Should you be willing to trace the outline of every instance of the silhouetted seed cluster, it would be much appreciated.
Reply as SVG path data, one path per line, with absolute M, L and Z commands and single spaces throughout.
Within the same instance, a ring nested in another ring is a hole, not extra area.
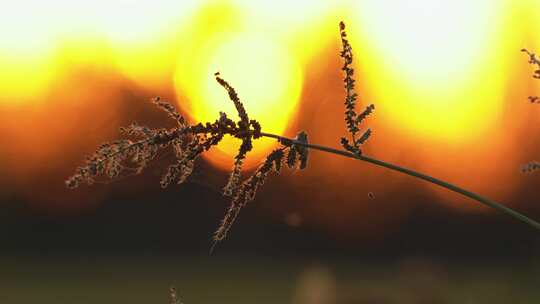
M 532 173 L 537 171 L 540 170 L 540 162 L 537 161 L 533 161 L 521 167 L 523 168 L 521 169 L 523 173 Z
M 166 187 L 172 183 L 182 184 L 194 170 L 194 162 L 199 155 L 219 143 L 226 134 L 240 138 L 249 143 L 242 146 L 240 154 L 245 156 L 246 152 L 251 149 L 251 138 L 260 137 L 260 125 L 255 121 L 249 121 L 247 125 L 242 122 L 237 123 L 227 117 L 226 113 L 220 113 L 220 117 L 215 122 L 190 126 L 171 104 L 158 98 L 151 100 L 155 105 L 167 113 L 171 118 L 177 122 L 177 127 L 170 129 L 154 129 L 134 123 L 129 126 L 120 128 L 121 134 L 131 138 L 103 144 L 91 156 L 87 157 L 85 164 L 77 168 L 75 174 L 66 181 L 67 188 L 77 188 L 81 183 L 93 184 L 100 175 L 113 179 L 128 169 L 136 174 L 141 172 L 157 155 L 160 150 L 172 146 L 176 156 L 176 162 L 169 166 L 161 181 L 161 186 Z
M 531 103 L 540 103 L 540 97 L 536 96 L 529 96 L 528 99 Z
M 540 79 L 540 62 L 536 56 L 535 53 L 530 52 L 526 49 L 522 49 L 521 51 L 526 53 L 529 57 L 529 63 L 536 66 L 537 67 L 533 74 L 533 78 Z M 534 103 L 540 103 L 540 97 L 536 96 L 529 96 L 528 98 L 529 102 Z
M 162 101 L 160 97 L 157 97 L 152 100 L 154 104 L 160 108 L 167 113 L 170 117 L 176 121 L 177 121 L 178 125 L 181 126 L 185 127 L 186 126 L 185 119 L 179 114 L 174 106 L 168 102 L 164 101 Z
M 281 169 L 285 154 L 285 148 L 279 148 L 270 153 L 265 160 L 256 170 L 253 175 L 241 184 L 232 194 L 233 199 L 227 212 L 219 227 L 213 237 L 214 241 L 221 241 L 227 236 L 229 231 L 241 210 L 249 201 L 253 200 L 259 187 L 263 185 L 266 180 L 268 175 L 272 170 L 279 173 Z
M 229 231 L 241 210 L 248 202 L 254 200 L 257 190 L 263 185 L 267 178 L 269 173 L 273 171 L 279 174 L 283 165 L 284 161 L 291 170 L 296 168 L 305 169 L 307 165 L 308 155 L 308 149 L 302 146 L 295 145 L 291 142 L 281 142 L 283 146 L 271 152 L 264 161 L 255 171 L 252 176 L 247 179 L 229 194 L 233 198 L 226 214 L 219 227 L 215 233 L 213 238 L 215 242 L 221 241 L 227 236 Z M 307 134 L 303 131 L 296 136 L 295 140 L 308 144 L 308 139 Z
M 239 185 L 241 178 L 241 174 L 242 166 L 248 152 L 252 150 L 253 147 L 252 142 L 252 138 L 256 139 L 260 137 L 260 130 L 261 128 L 258 122 L 254 120 L 250 120 L 247 113 L 234 88 L 227 82 L 219 76 L 221 74 L 217 73 L 215 75 L 217 81 L 228 93 L 229 97 L 234 104 L 241 120 L 238 123 L 238 132 L 236 137 L 240 138 L 242 142 L 238 152 L 235 158 L 234 166 L 227 183 L 223 190 L 224 195 L 229 196 L 233 196 Z M 255 132 L 250 131 L 251 126 Z
M 341 138 L 341 144 L 346 150 L 360 156 L 361 152 L 360 146 L 367 141 L 371 134 L 371 130 L 367 129 L 358 139 L 356 134 L 360 131 L 359 126 L 362 121 L 373 112 L 375 108 L 373 104 L 368 105 L 364 110 L 364 111 L 358 114 L 355 109 L 358 96 L 355 90 L 354 69 L 352 68 L 353 58 L 352 48 L 347 38 L 344 21 L 339 23 L 342 46 L 342 50 L 340 56 L 343 58 L 344 64 L 342 68 L 345 74 L 344 81 L 344 86 L 346 90 L 345 107 L 346 107 L 345 116 L 345 120 L 348 130 L 351 134 L 351 141 L 350 141 L 344 137 Z
M 142 171 L 149 161 L 154 158 L 158 149 L 160 145 L 154 143 L 164 135 L 162 133 L 152 130 L 151 135 L 141 140 L 136 141 L 126 140 L 120 140 L 109 143 L 105 143 L 100 146 L 97 151 L 86 159 L 86 164 L 78 168 L 75 174 L 66 181 L 67 188 L 77 188 L 81 183 L 85 183 L 89 185 L 93 184 L 98 176 L 104 175 L 112 179 L 118 176 L 126 169 L 131 169 L 137 172 Z M 124 162 L 132 163 L 134 167 L 124 165 Z
M 178 123 L 178 127 L 169 130 L 165 129 L 152 129 L 134 123 L 127 127 L 120 128 L 121 134 L 131 137 L 137 140 L 127 139 L 119 140 L 109 143 L 105 143 L 100 146 L 95 153 L 87 157 L 85 165 L 77 168 L 75 174 L 66 181 L 67 188 L 76 188 L 82 183 L 93 184 L 97 177 L 104 175 L 111 179 L 117 177 L 126 170 L 130 170 L 139 173 L 155 158 L 159 150 L 168 146 L 172 143 L 176 143 L 184 141 L 191 136 L 187 131 L 187 127 L 183 118 L 176 110 L 173 106 L 159 98 L 152 99 L 152 101 Z
M 279 173 L 284 163 L 291 169 L 306 169 L 308 158 L 308 148 L 301 144 L 308 144 L 308 135 L 301 131 L 294 140 L 280 138 L 281 147 L 271 152 L 251 176 L 242 182 L 242 166 L 248 153 L 253 147 L 252 141 L 262 136 L 260 124 L 255 120 L 250 120 L 246 110 L 234 88 L 216 72 L 216 81 L 226 90 L 238 113 L 239 119 L 236 123 L 222 112 L 214 122 L 199 123 L 190 126 L 171 104 L 158 98 L 152 99 L 153 103 L 177 123 L 176 127 L 169 129 L 152 129 L 135 123 L 120 129 L 121 133 L 130 138 L 102 144 L 96 152 L 87 158 L 84 165 L 77 168 L 75 174 L 66 181 L 68 188 L 77 188 L 81 183 L 91 184 L 101 175 L 111 178 L 117 177 L 128 168 L 139 174 L 156 157 L 159 151 L 170 146 L 175 153 L 176 161 L 168 167 L 161 180 L 163 189 L 173 183 L 181 184 L 193 173 L 196 159 L 203 153 L 219 143 L 227 135 L 235 137 L 242 141 L 237 153 L 231 173 L 223 190 L 223 194 L 232 198 L 231 203 L 225 216 L 213 237 L 215 242 L 223 240 L 227 235 L 242 208 L 256 196 L 257 191 L 264 183 L 271 172 Z M 368 129 L 357 138 L 360 130 L 358 126 L 374 109 L 373 105 L 367 106 L 365 110 L 359 114 L 355 111 L 357 95 L 354 91 L 354 84 L 352 63 L 353 59 L 352 49 L 346 37 L 345 26 L 341 21 L 340 28 L 342 47 L 341 56 L 345 62 L 342 69 L 345 73 L 346 107 L 345 120 L 353 141 L 342 138 L 342 144 L 345 149 L 357 155 L 361 154 L 360 146 L 370 137 L 372 130 Z
M 223 194 L 232 198 L 230 207 L 217 231 L 214 235 L 214 241 L 223 240 L 227 234 L 243 206 L 254 199 L 257 191 L 264 183 L 271 171 L 279 172 L 286 157 L 288 167 L 304 169 L 307 165 L 308 151 L 305 147 L 297 146 L 292 143 L 282 143 L 283 147 L 274 150 L 249 178 L 241 183 L 241 169 L 247 154 L 253 147 L 252 140 L 261 137 L 261 125 L 255 120 L 250 120 L 248 115 L 234 88 L 216 74 L 216 81 L 225 88 L 238 113 L 240 119 L 236 122 L 229 118 L 221 111 L 219 118 L 212 123 L 189 125 L 171 104 L 158 98 L 152 99 L 153 103 L 177 123 L 176 127 L 169 129 L 154 129 L 134 123 L 129 126 L 120 128 L 121 134 L 131 138 L 102 144 L 95 153 L 88 157 L 84 165 L 77 168 L 75 174 L 66 181 L 67 188 L 75 188 L 84 183 L 91 185 L 100 176 L 115 178 L 128 168 L 138 174 L 156 157 L 159 151 L 170 146 L 174 151 L 176 158 L 175 163 L 169 165 L 159 184 L 164 188 L 173 183 L 180 184 L 184 183 L 194 170 L 196 159 L 203 153 L 219 143 L 226 134 L 243 140 L 236 155 L 234 165 Z M 307 136 L 306 132 L 301 132 L 296 139 L 301 142 L 307 143 Z
M 206 149 L 201 144 L 199 136 L 193 136 L 190 142 L 184 145 L 181 143 L 176 144 L 174 149 L 177 157 L 176 163 L 169 166 L 166 172 L 162 177 L 160 184 L 162 188 L 165 188 L 172 183 L 183 184 L 193 171 L 196 158 Z
M 216 80 L 227 90 L 229 97 L 234 103 L 240 118 L 238 124 L 240 131 L 242 142 L 238 153 L 235 158 L 235 162 L 227 184 L 223 190 L 224 195 L 232 197 L 232 201 L 226 214 L 220 225 L 215 233 L 213 238 L 215 242 L 223 240 L 227 235 L 229 231 L 241 210 L 249 201 L 254 200 L 258 188 L 263 185 L 266 180 L 268 175 L 272 170 L 279 173 L 286 154 L 287 156 L 287 164 L 289 168 L 293 169 L 299 166 L 302 169 L 306 168 L 308 156 L 308 149 L 304 147 L 300 147 L 290 143 L 282 143 L 284 147 L 275 150 L 269 154 L 265 160 L 248 179 L 241 183 L 241 173 L 242 165 L 247 153 L 252 149 L 252 138 L 256 139 L 261 136 L 260 130 L 260 126 L 257 121 L 249 120 L 248 115 L 235 90 L 226 81 L 219 77 L 219 73 L 216 73 Z M 307 134 L 301 131 L 295 139 L 307 143 Z M 251 132 L 251 128 L 256 131 Z
M 177 122 L 178 127 L 170 129 L 153 129 L 134 123 L 127 127 L 120 128 L 121 134 L 134 138 L 115 141 L 111 143 L 105 143 L 100 146 L 96 152 L 87 158 L 84 166 L 78 167 L 75 174 L 66 181 L 67 188 L 76 188 L 82 183 L 91 184 L 101 175 L 111 178 L 117 177 L 127 169 L 132 170 L 136 174 L 140 173 L 157 155 L 160 150 L 165 148 L 172 144 L 177 145 L 188 141 L 193 142 L 193 138 L 198 139 L 199 135 L 191 133 L 183 118 L 176 110 L 173 106 L 159 98 L 156 98 L 151 101 L 155 104 Z M 196 157 L 195 151 L 199 151 L 200 147 L 187 144 L 185 152 L 183 154 L 190 159 Z M 164 179 L 171 179 L 171 174 L 164 176 Z
M 533 78 L 540 79 L 540 62 L 536 56 L 534 52 L 530 52 L 526 49 L 522 49 L 521 51 L 526 53 L 529 57 L 529 61 L 528 62 L 533 65 L 536 65 L 536 69 L 533 74 Z M 524 165 L 523 165 L 521 169 L 522 173 L 532 173 L 537 171 L 540 170 L 540 162 L 536 161 L 533 161 Z M 536 96 L 529 96 L 528 99 L 531 103 L 540 103 L 540 97 Z
M 68 188 L 77 188 L 81 183 L 91 184 L 101 175 L 114 179 L 127 169 L 132 169 L 136 173 L 140 173 L 157 155 L 160 150 L 171 146 L 176 155 L 176 161 L 168 167 L 161 180 L 163 189 L 173 183 L 182 184 L 193 172 L 196 159 L 203 153 L 219 143 L 226 134 L 235 137 L 242 141 L 235 159 L 233 167 L 227 183 L 223 189 L 223 194 L 232 198 L 230 206 L 214 236 L 214 242 L 224 240 L 242 208 L 250 201 L 254 199 L 257 191 L 265 182 L 270 172 L 279 173 L 284 162 L 291 169 L 306 169 L 308 158 L 308 149 L 299 143 L 309 144 L 306 132 L 300 132 L 294 140 L 280 139 L 282 147 L 272 151 L 251 176 L 242 182 L 242 166 L 248 153 L 253 147 L 252 140 L 262 136 L 260 124 L 255 120 L 250 120 L 246 110 L 234 88 L 216 72 L 215 79 L 227 92 L 237 111 L 240 120 L 236 122 L 227 117 L 225 113 L 221 112 L 219 118 L 212 123 L 189 125 L 171 104 L 158 98 L 152 99 L 153 103 L 177 123 L 176 127 L 169 129 L 153 129 L 134 123 L 127 127 L 121 128 L 121 133 L 132 139 L 124 139 L 101 145 L 96 152 L 87 158 L 85 164 L 77 168 L 75 174 L 66 181 Z M 352 142 L 342 137 L 342 144 L 345 149 L 357 155 L 361 154 L 360 146 L 371 136 L 371 129 L 366 130 L 358 139 L 359 125 L 375 108 L 371 105 L 358 115 L 355 110 L 357 95 L 354 91 L 354 71 L 351 66 L 353 61 L 352 49 L 346 37 L 345 26 L 341 21 L 340 28 L 342 47 L 341 56 L 345 62 L 342 69 L 345 73 L 346 105 L 345 119 L 348 129 L 352 136 Z
M 239 119 L 236 123 L 221 111 L 219 118 L 213 122 L 200 123 L 190 126 L 171 104 L 158 98 L 152 99 L 153 103 L 177 123 L 176 127 L 169 129 L 152 129 L 135 123 L 120 129 L 121 133 L 130 138 L 102 144 L 95 153 L 88 157 L 84 165 L 77 168 L 75 174 L 66 181 L 68 188 L 77 188 L 81 183 L 91 184 L 100 176 L 115 178 L 128 168 L 139 174 L 157 155 L 159 151 L 170 146 L 175 153 L 176 161 L 168 167 L 160 182 L 163 189 L 173 183 L 181 184 L 190 176 L 194 169 L 196 159 L 203 153 L 219 143 L 227 135 L 235 137 L 242 141 L 236 156 L 231 173 L 223 190 L 223 194 L 232 198 L 227 212 L 213 238 L 215 242 L 223 240 L 227 235 L 242 208 L 250 201 L 254 199 L 257 191 L 265 182 L 270 172 L 280 173 L 283 163 L 291 169 L 306 169 L 308 158 L 308 148 L 301 144 L 308 144 L 308 135 L 301 131 L 294 140 L 280 138 L 281 147 L 271 152 L 251 176 L 242 182 L 242 166 L 248 153 L 253 147 L 252 141 L 262 136 L 260 124 L 255 120 L 250 120 L 246 110 L 234 88 L 216 72 L 215 79 L 227 92 L 237 111 Z M 353 58 L 352 49 L 347 39 L 345 24 L 340 22 L 340 35 L 343 48 L 340 55 L 344 61 L 342 69 L 345 73 L 344 84 L 346 91 L 345 107 L 346 105 L 345 120 L 353 141 L 342 138 L 341 143 L 345 149 L 357 155 L 361 154 L 360 146 L 371 136 L 371 130 L 367 129 L 358 138 L 359 126 L 374 109 L 374 105 L 368 105 L 361 114 L 355 111 L 357 96 L 354 89 L 354 71 L 352 67 Z
M 540 62 L 536 56 L 535 53 L 531 52 L 526 49 L 521 49 L 521 51 L 526 53 L 529 57 L 529 63 L 537 66 L 537 69 L 534 71 L 533 76 L 535 78 L 540 79 Z
M 293 144 L 290 144 L 289 151 L 287 155 L 287 166 L 292 169 L 296 169 L 299 165 L 299 169 L 305 169 L 307 165 L 308 155 L 309 151 L 306 147 Z M 302 131 L 296 136 L 295 140 L 304 143 L 308 144 L 308 137 L 306 132 Z

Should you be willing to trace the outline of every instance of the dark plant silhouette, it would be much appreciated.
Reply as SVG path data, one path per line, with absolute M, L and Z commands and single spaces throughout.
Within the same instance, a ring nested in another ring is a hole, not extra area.
M 157 97 L 152 100 L 154 104 L 165 112 L 177 123 L 176 127 L 169 129 L 153 129 L 135 124 L 120 129 L 121 133 L 130 138 L 102 144 L 97 151 L 88 157 L 85 164 L 77 168 L 75 174 L 65 181 L 68 188 L 77 188 L 82 182 L 91 185 L 100 176 L 104 175 L 109 178 L 116 178 L 127 169 L 139 174 L 155 158 L 159 151 L 170 147 L 175 151 L 176 162 L 168 167 L 161 180 L 161 185 L 163 189 L 173 183 L 183 184 L 193 171 L 197 157 L 219 143 L 226 135 L 233 136 L 242 140 L 228 181 L 223 190 L 223 194 L 231 198 L 231 204 L 213 238 L 216 242 L 224 239 L 241 210 L 247 203 L 255 198 L 256 192 L 264 183 L 271 172 L 279 173 L 284 162 L 291 169 L 299 168 L 303 169 L 307 167 L 308 149 L 298 144 L 307 144 L 307 136 L 306 132 L 300 132 L 295 140 L 282 141 L 282 147 L 271 152 L 264 161 L 249 178 L 241 183 L 241 172 L 244 159 L 253 146 L 251 141 L 262 136 L 260 124 L 255 120 L 250 120 L 246 111 L 235 90 L 223 79 L 216 73 L 216 81 L 226 89 L 237 110 L 239 118 L 236 122 L 228 118 L 226 114 L 221 112 L 219 118 L 212 123 L 189 125 L 186 121 L 171 104 Z
M 190 125 L 177 111 L 172 105 L 158 98 L 153 99 L 153 103 L 167 113 L 177 124 L 173 129 L 153 129 L 135 124 L 121 129 L 121 133 L 131 139 L 124 139 L 101 145 L 96 152 L 87 158 L 84 165 L 76 169 L 76 173 L 65 182 L 69 188 L 77 188 L 81 183 L 91 184 L 100 176 L 115 178 L 125 170 L 133 170 L 139 174 L 154 159 L 160 150 L 170 148 L 175 152 L 176 162 L 169 166 L 161 180 L 161 184 L 164 188 L 173 183 L 180 184 L 186 181 L 194 168 L 197 157 L 217 144 L 226 136 L 232 136 L 242 140 L 228 181 L 223 190 L 223 194 L 231 199 L 230 205 L 221 223 L 213 236 L 214 244 L 226 238 L 241 209 L 250 201 L 254 200 L 257 191 L 264 183 L 272 172 L 279 173 L 284 164 L 291 169 L 305 169 L 308 161 L 308 150 L 311 149 L 364 161 L 412 176 L 427 181 L 468 197 L 517 219 L 540 230 L 539 223 L 507 207 L 479 195 L 425 174 L 362 155 L 360 147 L 370 136 L 372 132 L 369 128 L 358 136 L 360 130 L 359 125 L 374 111 L 374 105 L 369 105 L 360 113 L 356 112 L 357 95 L 355 91 L 352 65 L 353 61 L 352 49 L 347 39 L 344 22 L 340 22 L 339 26 L 342 45 L 341 56 L 344 62 L 342 69 L 345 73 L 344 82 L 345 92 L 345 122 L 351 138 L 341 138 L 342 150 L 308 143 L 308 135 L 301 131 L 294 139 L 263 132 L 259 122 L 250 118 L 235 89 L 216 72 L 215 79 L 228 93 L 230 99 L 235 105 L 239 119 L 235 122 L 222 112 L 215 121 Z M 253 141 L 263 137 L 276 138 L 281 146 L 270 153 L 251 176 L 242 181 L 242 165 L 253 145 Z M 370 192 L 367 197 L 375 198 Z M 537 65 L 539 62 L 531 55 Z M 540 75 L 538 70 L 534 75 Z
M 536 66 L 536 69 L 533 74 L 533 78 L 538 79 L 540 79 L 540 62 L 536 56 L 535 53 L 531 52 L 526 49 L 523 49 L 520 51 L 524 52 L 528 55 L 529 59 L 529 63 Z M 528 163 L 524 165 L 523 165 L 521 169 L 523 173 L 532 173 L 537 171 L 540 170 L 540 162 L 538 161 L 532 161 Z M 536 96 L 529 96 L 528 99 L 531 103 L 540 103 L 540 97 Z
M 342 50 L 340 55 L 344 62 L 342 69 L 345 72 L 344 85 L 346 91 L 345 104 L 345 120 L 347 128 L 351 135 L 351 141 L 350 141 L 344 137 L 341 138 L 341 143 L 344 149 L 355 154 L 359 155 L 361 154 L 360 145 L 367 141 L 371 134 L 371 129 L 367 129 L 358 139 L 357 134 L 360 130 L 359 125 L 366 117 L 370 115 L 375 108 L 373 104 L 368 105 L 362 113 L 358 114 L 356 112 L 356 103 L 358 95 L 355 91 L 354 69 L 352 68 L 353 58 L 352 48 L 348 41 L 344 23 L 340 21 L 340 33 L 342 45 Z

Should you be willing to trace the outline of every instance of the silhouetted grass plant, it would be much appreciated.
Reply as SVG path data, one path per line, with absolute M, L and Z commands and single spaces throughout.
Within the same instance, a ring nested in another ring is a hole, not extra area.
M 529 61 L 528 61 L 531 65 L 535 65 L 536 67 L 535 71 L 533 73 L 533 78 L 538 79 L 540 79 L 540 62 L 537 57 L 535 53 L 531 52 L 526 49 L 522 49 L 521 51 L 526 53 L 529 57 Z M 532 173 L 537 171 L 540 170 L 540 162 L 538 161 L 532 161 L 523 165 L 521 169 L 523 173 Z M 534 103 L 540 104 L 540 97 L 538 96 L 529 96 L 528 98 L 529 102 Z
M 427 181 L 468 197 L 487 206 L 498 210 L 539 230 L 539 223 L 505 206 L 454 185 L 424 174 L 373 158 L 362 155 L 361 147 L 369 138 L 372 133 L 371 129 L 360 132 L 360 126 L 375 109 L 374 105 L 368 105 L 360 114 L 356 111 L 358 94 L 355 92 L 352 48 L 347 38 L 344 22 L 340 22 L 339 26 L 342 48 L 340 55 L 343 60 L 345 99 L 345 122 L 351 139 L 342 137 L 340 141 L 344 151 L 324 146 L 309 143 L 307 133 L 301 131 L 294 139 L 263 132 L 261 126 L 257 120 L 250 118 L 235 89 L 216 72 L 215 79 L 227 92 L 237 111 L 238 120 L 234 121 L 221 111 L 216 121 L 190 125 L 172 105 L 158 98 L 153 99 L 153 103 L 176 122 L 176 126 L 169 129 L 153 129 L 135 124 L 120 129 L 121 133 L 129 138 L 103 144 L 91 155 L 87 158 L 85 164 L 77 168 L 75 174 L 66 181 L 67 188 L 75 188 L 85 183 L 91 186 L 100 175 L 110 178 L 118 177 L 124 170 L 133 170 L 138 173 L 145 169 L 161 150 L 171 148 L 175 151 L 176 161 L 168 167 L 161 179 L 161 186 L 165 188 L 171 184 L 183 184 L 193 171 L 196 159 L 203 153 L 215 146 L 226 136 L 232 136 L 241 140 L 231 173 L 223 190 L 223 195 L 230 198 L 230 205 L 213 237 L 214 244 L 225 239 L 243 207 L 255 198 L 257 191 L 265 182 L 271 173 L 279 174 L 284 165 L 291 169 L 306 169 L 309 149 L 315 150 L 351 158 L 377 165 Z M 263 137 L 275 138 L 282 145 L 270 153 L 253 174 L 242 181 L 242 166 L 249 152 L 253 147 L 253 141 Z M 531 60 L 540 67 L 535 57 L 531 53 Z M 536 70 L 535 77 L 540 78 L 540 71 Z

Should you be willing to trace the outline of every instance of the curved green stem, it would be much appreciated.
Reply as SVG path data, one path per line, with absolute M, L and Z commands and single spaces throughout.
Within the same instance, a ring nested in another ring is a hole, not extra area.
M 497 210 L 537 229 L 540 230 L 540 223 L 512 209 L 477 194 L 431 176 L 405 168 L 370 157 L 354 154 L 347 151 L 339 150 L 324 146 L 302 142 L 297 140 L 268 133 L 261 133 L 262 136 L 276 139 L 285 145 L 289 145 L 293 144 L 311 149 L 317 150 L 360 160 L 406 174 L 426 181 L 463 195 L 480 203 Z

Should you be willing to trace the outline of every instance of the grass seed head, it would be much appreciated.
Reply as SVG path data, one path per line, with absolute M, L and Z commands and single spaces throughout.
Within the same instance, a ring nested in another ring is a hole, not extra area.
M 190 125 L 176 109 L 173 105 L 157 97 L 151 102 L 177 123 L 176 127 L 169 129 L 154 129 L 134 123 L 120 129 L 121 134 L 129 138 L 101 145 L 95 153 L 88 157 L 84 165 L 77 168 L 75 174 L 66 180 L 66 185 L 70 188 L 76 188 L 83 183 L 92 184 L 98 177 L 103 176 L 113 179 L 119 176 L 127 169 L 135 169 L 136 174 L 142 172 L 156 157 L 161 150 L 171 147 L 177 160 L 168 167 L 159 184 L 164 188 L 173 183 L 180 184 L 184 183 L 194 170 L 196 160 L 201 154 L 215 146 L 227 135 L 242 139 L 236 155 L 233 167 L 222 193 L 231 198 L 230 206 L 213 237 L 215 242 L 224 240 L 243 207 L 250 201 L 254 200 L 258 190 L 266 181 L 271 172 L 280 173 L 284 162 L 291 169 L 305 169 L 308 161 L 308 135 L 302 131 L 293 139 L 279 137 L 280 147 L 271 152 L 251 176 L 242 181 L 242 167 L 249 151 L 253 149 L 253 140 L 263 136 L 261 125 L 258 121 L 250 118 L 236 91 L 219 73 L 215 73 L 215 79 L 227 92 L 236 109 L 239 119 L 234 121 L 228 117 L 226 113 L 221 112 L 215 121 Z M 356 134 L 360 132 L 359 124 L 374 111 L 374 105 L 368 105 L 359 115 L 356 111 L 357 95 L 354 90 L 355 86 L 352 49 L 345 30 L 345 25 L 342 21 L 339 26 L 342 48 L 340 55 L 344 62 L 342 69 L 345 73 L 344 86 L 346 90 L 345 105 L 345 119 L 348 130 L 351 134 L 352 142 L 342 137 L 342 144 L 345 149 L 359 155 L 361 146 L 371 136 L 371 130 L 367 128 L 358 139 Z M 171 295 L 176 299 L 175 291 L 171 288 Z
M 522 166 L 522 167 L 521 171 L 524 173 L 532 173 L 536 172 L 540 170 L 540 162 L 536 161 L 532 161 Z
M 527 54 L 529 58 L 529 64 L 535 65 L 536 69 L 533 74 L 533 78 L 540 79 L 540 62 L 536 56 L 535 53 L 531 52 L 526 49 L 522 49 L 521 51 Z M 522 166 L 521 171 L 523 173 L 532 173 L 537 171 L 540 170 L 540 162 L 536 161 L 532 161 Z M 529 96 L 528 98 L 529 102 L 534 103 L 540 103 L 540 97 L 536 96 Z
M 352 66 L 353 62 L 353 57 L 352 48 L 347 38 L 346 28 L 345 24 L 342 20 L 339 25 L 342 48 L 340 55 L 343 61 L 342 69 L 346 76 L 343 78 L 345 91 L 346 91 L 345 102 L 345 120 L 347 128 L 351 136 L 351 141 L 343 137 L 341 139 L 342 147 L 353 154 L 360 155 L 361 151 L 360 146 L 368 139 L 371 134 L 371 130 L 366 130 L 358 140 L 356 137 L 360 129 L 359 125 L 372 113 L 375 108 L 373 104 L 368 105 L 362 113 L 358 114 L 356 111 L 356 107 L 358 95 L 355 90 L 354 70 Z

